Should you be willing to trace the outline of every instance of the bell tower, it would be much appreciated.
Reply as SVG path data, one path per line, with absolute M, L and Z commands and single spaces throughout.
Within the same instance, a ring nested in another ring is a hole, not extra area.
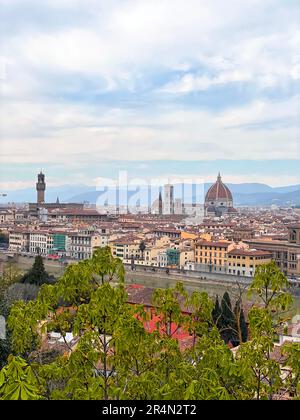
M 38 182 L 36 183 L 37 199 L 37 203 L 40 204 L 41 204 L 45 203 L 45 191 L 46 189 L 45 176 L 42 172 L 42 169 L 41 171 L 38 175 Z
M 162 194 L 160 190 L 159 195 L 159 210 L 158 212 L 160 216 L 163 214 L 163 205 Z

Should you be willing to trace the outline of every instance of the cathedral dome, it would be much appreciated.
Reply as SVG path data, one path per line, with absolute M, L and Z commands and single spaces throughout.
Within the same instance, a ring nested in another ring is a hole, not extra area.
M 224 203 L 232 203 L 233 199 L 232 194 L 229 189 L 222 181 L 221 175 L 219 173 L 216 183 L 210 187 L 206 195 L 206 199 L 205 200 L 206 204 L 207 204 L 224 201 Z

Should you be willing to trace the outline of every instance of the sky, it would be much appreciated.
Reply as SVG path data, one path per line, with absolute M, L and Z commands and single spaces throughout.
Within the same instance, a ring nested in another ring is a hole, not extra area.
M 0 193 L 33 186 L 40 168 L 46 173 L 48 185 L 79 184 L 94 185 L 98 178 L 117 178 L 119 170 L 127 170 L 130 177 L 178 176 L 182 177 L 197 176 L 208 182 L 214 181 L 220 170 L 226 182 L 261 182 L 274 186 L 300 184 L 300 0 L 108 0 L 0 0 Z

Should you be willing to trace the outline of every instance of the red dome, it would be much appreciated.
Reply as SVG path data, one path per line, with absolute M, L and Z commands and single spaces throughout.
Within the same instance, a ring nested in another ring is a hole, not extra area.
M 218 201 L 232 202 L 233 198 L 231 193 L 229 189 L 222 181 L 220 174 L 219 175 L 217 181 L 213 186 L 211 186 L 207 193 L 205 202 L 208 203 Z

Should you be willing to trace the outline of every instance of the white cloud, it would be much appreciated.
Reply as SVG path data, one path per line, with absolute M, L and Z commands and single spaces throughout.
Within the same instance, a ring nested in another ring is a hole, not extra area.
M 165 92 L 183 94 L 196 91 L 206 90 L 213 86 L 237 82 L 252 82 L 258 90 L 273 87 L 284 89 L 288 83 L 299 78 L 299 56 L 297 59 L 297 53 L 300 47 L 299 36 L 300 38 L 300 31 L 295 31 L 291 29 L 287 29 L 284 33 L 278 33 L 257 37 L 253 37 L 242 39 L 235 45 L 228 45 L 225 53 L 223 48 L 215 48 L 211 57 L 202 57 L 202 62 L 206 67 L 206 73 L 210 71 L 211 75 L 196 73 L 188 73 L 184 75 L 178 80 L 174 80 L 166 84 L 160 91 Z
M 3 64 L 0 77 L 2 102 L 1 107 L 0 135 L 1 163 L 12 164 L 66 163 L 73 166 L 88 163 L 95 165 L 104 160 L 141 160 L 168 159 L 172 160 L 251 159 L 296 159 L 299 155 L 299 128 L 295 125 L 299 115 L 299 95 L 289 93 L 291 85 L 299 79 L 299 53 L 300 35 L 297 8 L 277 0 L 227 0 L 164 0 L 109 0 L 68 0 L 64 1 L 52 0 L 39 1 L 1 0 L 4 6 L 15 7 L 11 23 L 12 31 L 3 35 L 2 49 Z M 219 99 L 225 101 L 225 110 L 218 111 L 212 106 L 203 108 L 180 103 L 169 93 L 184 94 L 197 91 L 204 93 L 214 86 L 225 86 L 234 83 L 251 83 L 255 100 L 241 105 L 232 105 L 230 97 Z M 25 2 L 28 7 L 26 17 L 29 21 L 27 25 L 14 28 L 15 19 L 21 16 Z M 107 102 L 100 105 L 88 98 L 100 93 L 108 95 Z M 30 10 L 29 5 L 43 11 L 43 19 L 40 23 Z M 268 88 L 276 99 L 266 99 L 261 92 Z M 62 14 L 71 20 L 59 21 Z M 53 22 L 53 17 L 57 16 L 57 27 Z
M 30 188 L 32 187 L 32 181 L 1 181 L 0 184 L 0 190 L 1 194 L 3 192 L 17 190 L 21 189 Z
M 172 90 L 178 87 L 178 92 L 208 88 L 212 85 L 236 81 L 255 80 L 263 85 L 272 85 L 282 82 L 282 78 L 290 78 L 297 73 L 297 63 L 293 62 L 299 43 L 299 27 L 296 31 L 297 16 L 293 16 L 293 10 L 283 6 L 279 7 L 276 0 L 265 0 L 263 6 L 259 0 L 248 0 L 244 2 L 233 0 L 226 2 L 219 0 L 190 0 L 186 3 L 182 0 L 151 1 L 135 0 L 114 1 L 110 3 L 90 1 L 46 2 L 49 8 L 72 8 L 83 13 L 88 8 L 94 11 L 94 21 L 83 24 L 62 26 L 55 31 L 51 28 L 35 29 L 34 24 L 31 32 L 18 33 L 3 42 L 3 54 L 16 61 L 19 71 L 46 70 L 52 72 L 72 72 L 106 79 L 108 89 L 116 88 L 125 81 L 130 86 L 144 71 L 161 67 L 170 70 L 183 68 L 207 66 L 214 75 L 210 76 L 200 74 L 183 76 L 181 83 L 176 80 Z M 283 30 L 280 16 L 286 17 L 288 23 Z M 270 20 L 270 9 L 274 17 Z
M 187 74 L 182 77 L 179 81 L 171 82 L 169 83 L 160 90 L 160 92 L 183 94 L 196 91 L 203 91 L 208 89 L 213 86 L 220 85 L 224 85 L 228 83 L 237 82 L 243 82 L 251 80 L 251 74 L 246 72 L 244 73 L 234 70 L 231 72 L 224 72 L 215 77 L 202 76 L 198 76 L 193 74 Z
M 154 160 L 167 159 L 171 160 L 250 159 L 293 159 L 300 155 L 299 129 L 290 124 L 290 119 L 295 119 L 298 114 L 297 102 L 299 98 L 295 97 L 288 101 L 276 102 L 256 102 L 242 108 L 216 113 L 186 108 L 179 110 L 175 107 L 159 107 L 153 110 L 127 110 L 79 105 L 59 105 L 36 103 L 10 103 L 3 111 L 2 130 L 5 134 L 1 142 L 2 154 L 1 163 L 37 163 L 70 162 L 95 164 L 104 160 Z M 281 117 L 284 121 L 272 130 L 266 128 L 265 124 L 277 124 Z M 287 126 L 283 123 L 288 120 Z

